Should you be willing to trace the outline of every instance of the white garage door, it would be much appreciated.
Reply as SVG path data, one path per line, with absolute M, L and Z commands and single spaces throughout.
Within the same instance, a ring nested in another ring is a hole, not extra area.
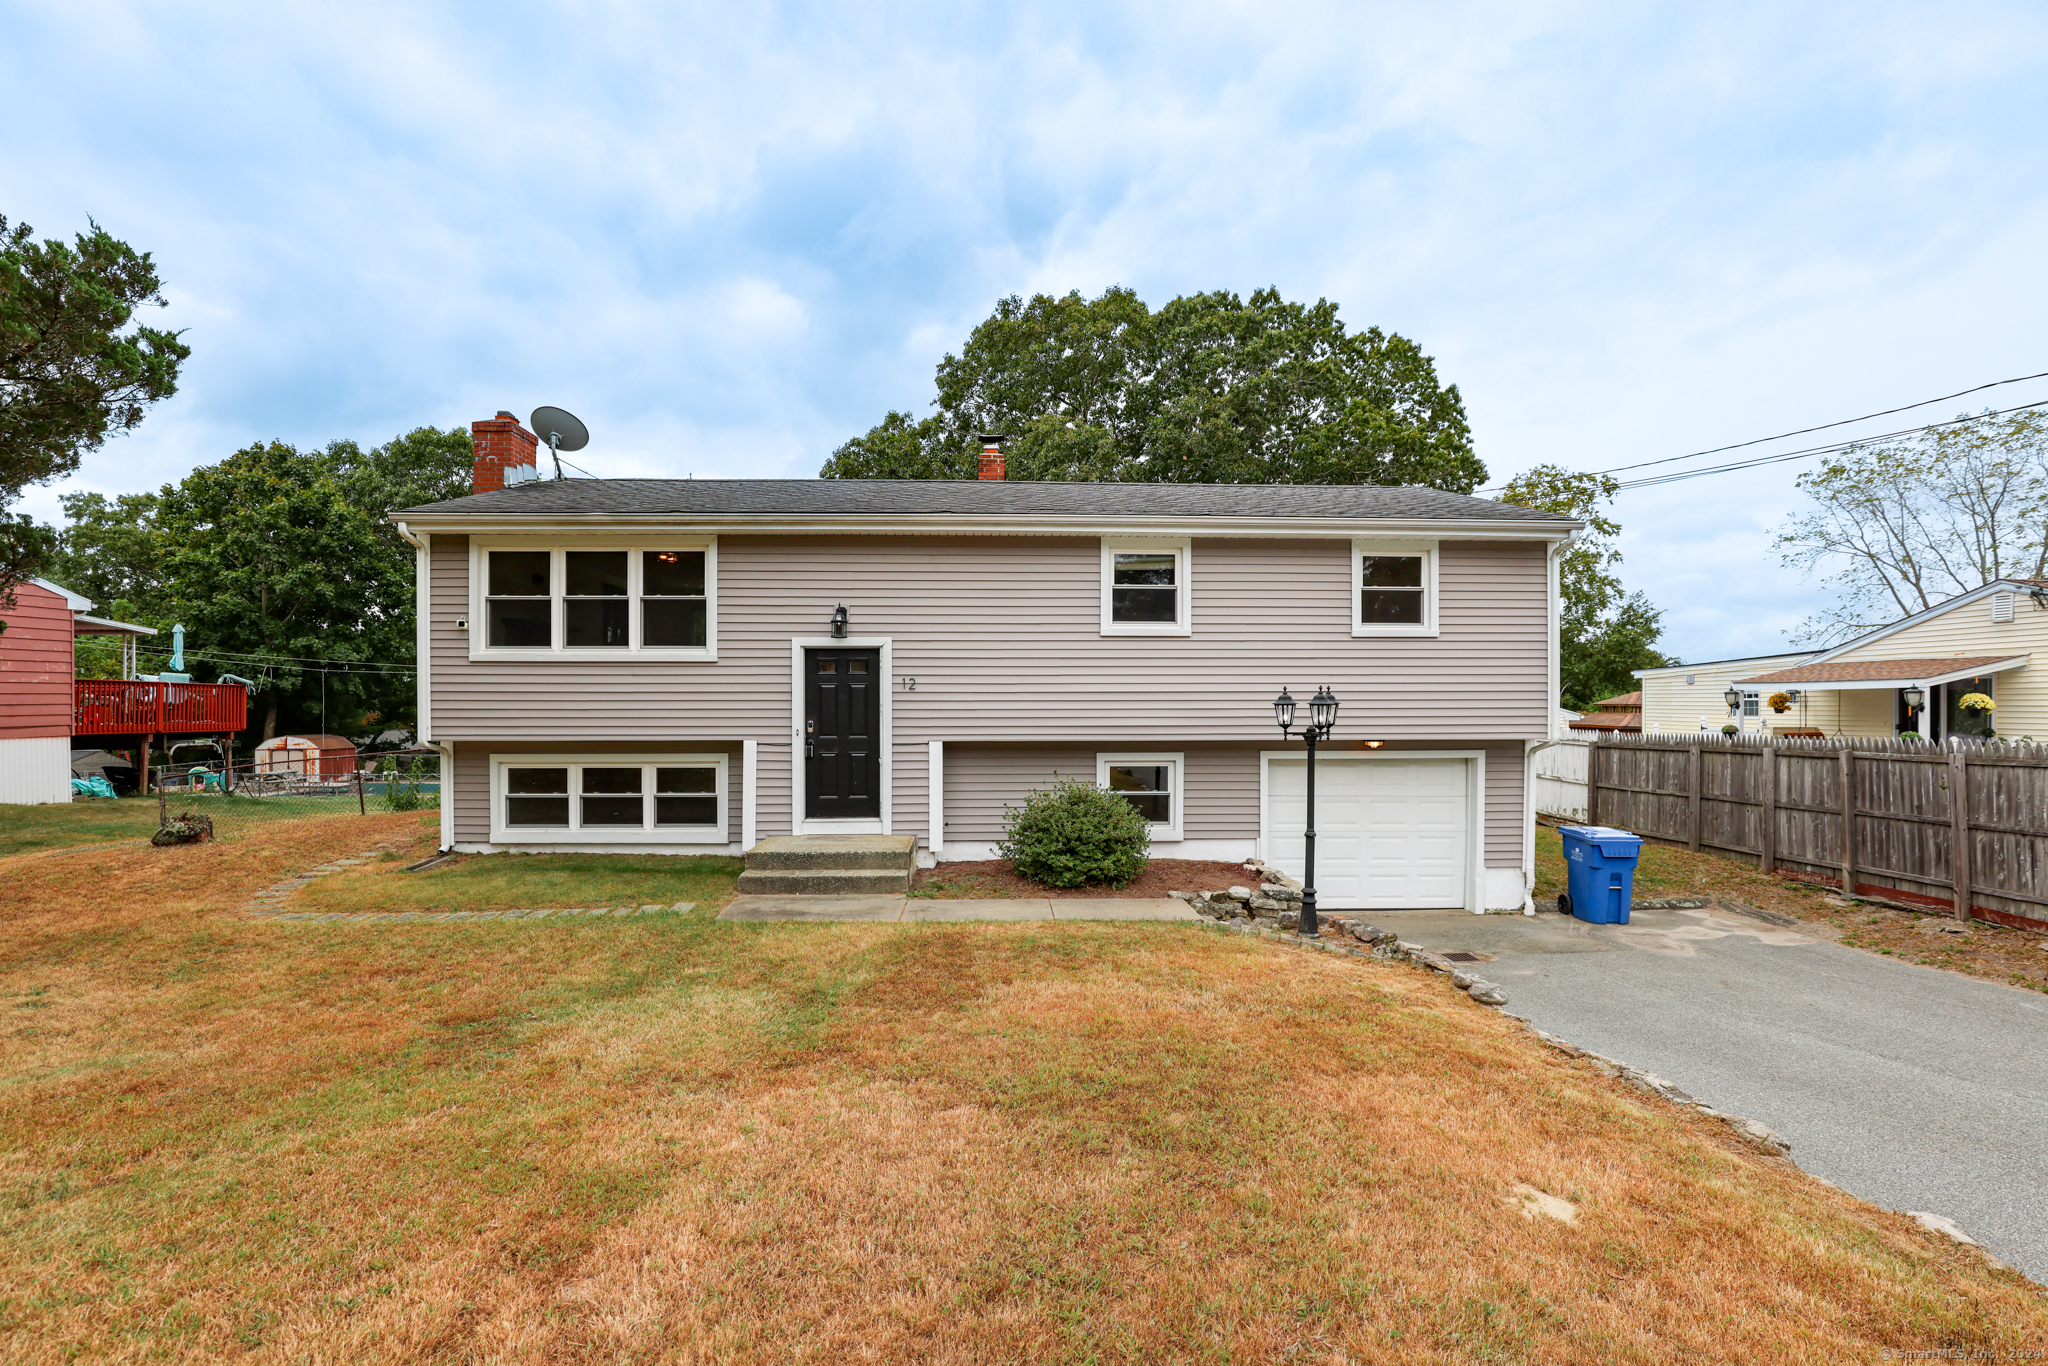
M 1464 908 L 1468 903 L 1468 867 L 1470 858 L 1469 763 L 1462 759 L 1337 758 L 1323 754 L 1317 762 L 1317 890 L 1320 909 Z M 1267 765 L 1266 858 L 1299 879 L 1303 874 L 1306 761 L 1273 759 Z

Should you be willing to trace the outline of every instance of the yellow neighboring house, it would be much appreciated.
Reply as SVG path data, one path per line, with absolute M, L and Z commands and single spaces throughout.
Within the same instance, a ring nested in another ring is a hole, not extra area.
M 1644 733 L 1717 732 L 1730 723 L 1752 732 L 1887 737 L 1909 731 L 1933 740 L 1963 735 L 2048 739 L 2048 580 L 1999 580 L 1829 649 L 1637 671 L 1642 684 Z M 1980 696 L 1994 704 L 1991 710 L 1964 708 L 1963 700 Z M 2043 655 L 2043 669 L 2028 667 L 2035 653 Z M 1782 712 L 1769 705 L 1780 694 L 1786 699 Z

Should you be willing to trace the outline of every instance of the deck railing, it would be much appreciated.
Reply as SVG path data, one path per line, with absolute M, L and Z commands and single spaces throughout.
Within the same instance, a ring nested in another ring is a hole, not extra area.
M 150 682 L 80 678 L 75 683 L 74 735 L 125 735 L 194 733 L 213 734 L 239 731 L 247 725 L 247 689 L 239 685 Z

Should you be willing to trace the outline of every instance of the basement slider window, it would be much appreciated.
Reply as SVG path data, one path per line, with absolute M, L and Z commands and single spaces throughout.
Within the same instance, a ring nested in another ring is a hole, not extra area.
M 712 756 L 668 756 L 653 760 L 603 757 L 580 761 L 527 759 L 501 760 L 496 764 L 497 805 L 493 842 L 666 842 L 726 843 L 726 757 Z
M 480 547 L 476 575 L 483 587 L 480 609 L 472 614 L 472 658 L 603 659 L 638 655 L 678 659 L 715 659 L 715 543 L 686 545 L 541 549 L 506 547 Z

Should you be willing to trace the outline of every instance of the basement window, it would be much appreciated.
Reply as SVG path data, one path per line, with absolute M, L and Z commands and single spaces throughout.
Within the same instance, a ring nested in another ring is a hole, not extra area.
M 599 660 L 635 656 L 685 660 L 715 660 L 715 542 L 682 544 L 534 549 L 515 546 L 478 546 L 473 553 L 472 581 L 481 585 L 471 636 L 471 658 Z
M 493 843 L 727 843 L 727 755 L 597 756 L 576 760 L 547 756 L 508 756 L 494 759 Z
M 1149 822 L 1154 841 L 1181 841 L 1181 789 L 1182 755 L 1168 753 L 1138 754 L 1098 754 L 1098 785 L 1124 798 Z

